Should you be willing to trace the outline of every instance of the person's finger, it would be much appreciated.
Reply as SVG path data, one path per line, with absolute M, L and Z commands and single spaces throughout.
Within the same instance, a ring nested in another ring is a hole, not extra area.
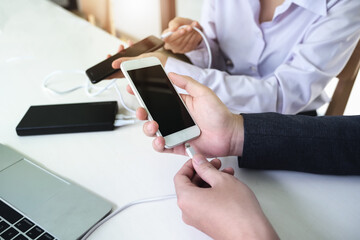
M 124 45 L 121 44 L 118 49 L 118 52 L 120 52 L 124 50 L 125 49 Z
M 210 162 L 216 169 L 220 169 L 221 165 L 221 161 L 219 159 L 215 158 L 216 159 L 212 159 Z
M 191 30 L 193 30 L 191 25 L 186 25 L 183 29 L 187 32 L 189 33 L 193 31 Z
M 202 179 L 212 187 L 218 182 L 220 178 L 222 173 L 214 167 L 211 163 L 207 161 L 205 157 L 199 154 L 195 154 L 195 155 L 192 160 L 193 165 L 196 172 Z
M 227 168 L 225 168 L 221 170 L 222 172 L 232 175 L 233 177 L 235 172 L 233 168 L 229 167 Z
M 200 187 L 200 186 L 203 187 L 207 187 L 209 186 L 204 186 L 204 182 L 202 178 L 196 173 L 195 173 L 192 179 L 192 182 L 196 185 Z M 209 162 L 217 169 L 220 169 L 221 165 L 221 161 L 218 159 L 214 159 Z
M 187 33 L 189 34 L 184 35 L 183 41 L 178 45 L 179 51 L 179 52 L 183 53 L 187 51 L 184 51 L 185 49 L 191 47 L 189 46 L 190 42 L 190 38 L 191 39 L 193 35 L 192 33 Z
M 191 24 L 192 27 L 195 27 L 202 31 L 203 29 L 201 25 L 200 26 L 199 22 L 195 21 L 194 20 Z
M 199 41 L 199 34 L 196 32 L 195 32 L 191 34 L 191 38 L 188 39 L 188 43 L 184 49 L 185 52 L 188 52 L 193 50 L 198 46 L 201 41 L 201 38 Z
M 162 137 L 156 137 L 155 139 L 154 137 L 154 141 L 153 139 L 152 145 L 155 151 L 165 153 L 173 153 L 174 151 L 174 149 L 166 149 L 165 146 L 165 139 Z
M 182 89 L 186 90 L 190 95 L 195 97 L 199 96 L 203 96 L 202 95 L 210 90 L 209 88 L 201 84 L 190 77 L 188 76 L 179 75 L 175 73 L 169 73 L 168 75 L 173 84 L 177 86 Z
M 177 194 L 184 188 L 188 187 L 192 185 L 191 179 L 193 178 L 195 172 L 193 167 L 192 160 L 190 159 L 184 164 L 174 177 L 174 183 Z
M 146 135 L 150 137 L 152 137 L 156 136 L 156 132 L 157 132 L 159 127 L 157 123 L 158 122 L 153 121 L 149 121 L 145 123 L 144 122 L 143 129 L 143 130 L 145 134 Z
M 134 59 L 138 58 L 139 57 L 121 57 L 123 58 L 119 58 L 113 61 L 112 63 L 112 67 L 115 69 L 119 69 L 122 62 L 123 62 Z
M 182 31 L 176 31 L 174 32 L 169 36 L 164 39 L 163 39 L 165 43 L 167 43 L 173 46 L 177 44 L 182 41 L 185 34 L 184 33 L 186 32 Z
M 148 119 L 148 115 L 146 110 L 144 108 L 140 107 L 136 110 L 136 118 L 138 118 L 140 120 L 146 120 Z
M 132 89 L 129 84 L 126 86 L 127 93 L 128 92 L 130 94 L 134 95 L 134 93 Z
M 182 24 L 180 20 L 180 18 L 175 18 L 169 22 L 168 27 L 169 31 L 176 31 Z

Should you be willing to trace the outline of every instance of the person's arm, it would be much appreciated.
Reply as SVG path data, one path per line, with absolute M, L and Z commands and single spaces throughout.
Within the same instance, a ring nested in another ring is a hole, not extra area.
M 170 50 L 174 53 L 186 53 L 195 49 L 196 49 L 202 40 L 202 38 L 198 32 L 194 28 L 195 28 L 201 31 L 202 29 L 201 25 L 196 21 L 191 20 L 186 18 L 177 17 L 170 21 L 168 29 L 164 30 L 162 37 L 164 42 L 164 49 Z M 167 34 L 172 33 L 169 35 Z
M 215 4 L 214 0 L 203 1 L 201 21 L 202 31 L 204 35 L 205 35 L 210 47 L 212 56 L 212 63 L 211 67 L 215 69 L 222 70 L 226 70 L 226 63 L 224 55 L 222 53 L 218 42 L 216 30 L 216 22 L 214 18 L 216 15 L 216 11 Z M 209 63 L 209 53 L 206 47 L 204 40 L 202 39 L 201 43 L 192 51 L 184 53 L 194 65 L 202 68 L 206 68 Z
M 188 92 L 188 94 L 181 96 L 191 115 L 201 130 L 201 135 L 197 138 L 189 141 L 195 151 L 201 153 L 207 157 L 224 156 L 237 156 L 242 154 L 243 129 L 242 116 L 240 115 L 232 114 L 214 93 L 210 89 L 187 76 L 181 76 L 170 72 L 169 78 L 175 86 Z M 161 136 L 157 136 L 156 133 L 160 127 L 156 121 L 146 121 L 143 126 L 144 133 L 150 137 L 154 137 L 153 144 L 153 148 L 157 151 L 186 155 L 184 143 L 171 149 L 165 149 L 165 139 Z M 139 107 L 136 112 L 136 117 L 140 120 L 148 120 L 148 115 L 146 109 Z M 130 94 L 134 94 L 129 86 L 127 90 Z
M 169 77 L 176 86 L 189 92 L 189 95 L 182 95 L 184 101 L 202 132 L 199 138 L 195 139 L 190 142 L 196 151 L 209 157 L 216 156 L 242 156 L 239 160 L 239 166 L 245 168 L 300 171 L 327 174 L 360 174 L 360 116 L 336 116 L 314 117 L 298 115 L 283 115 L 275 113 L 244 114 L 240 115 L 231 114 L 224 105 L 210 89 L 200 84 L 191 78 L 170 73 Z M 186 155 L 183 144 L 172 149 L 165 149 L 164 137 L 156 136 L 158 125 L 155 121 L 149 121 L 144 124 L 144 133 L 151 137 L 155 137 L 153 144 L 154 149 L 160 152 L 168 152 Z M 138 108 L 137 117 L 141 120 L 147 120 L 147 114 L 144 108 Z
M 244 136 L 243 155 L 239 159 L 239 167 L 258 169 L 281 170 L 286 170 L 325 174 L 360 174 L 360 116 L 329 116 L 319 117 L 283 115 L 274 113 L 264 113 L 262 114 L 243 114 L 244 122 Z
M 190 76 L 212 89 L 220 98 L 230 110 L 236 113 L 245 112 L 251 113 L 258 112 L 278 112 L 288 114 L 293 114 L 303 111 L 310 104 L 321 95 L 328 82 L 340 72 L 347 62 L 359 40 L 360 32 L 360 2 L 355 2 L 343 1 L 338 3 L 328 11 L 327 16 L 322 17 L 309 28 L 303 41 L 295 46 L 289 56 L 289 60 L 277 67 L 273 74 L 260 78 L 243 75 L 231 75 L 223 70 L 224 59 L 215 48 L 213 59 L 219 61 L 216 66 L 219 70 L 202 68 L 206 64 L 195 63 L 202 67 L 187 64 L 169 57 L 165 66 L 166 71 L 175 72 Z M 200 60 L 207 61 L 206 50 L 198 56 Z M 206 32 L 211 40 L 211 34 Z M 205 32 L 207 25 L 203 25 Z
M 197 154 L 191 160 L 187 161 L 174 178 L 178 204 L 182 212 L 182 217 L 184 222 L 200 230 L 211 237 L 216 240 L 226 240 L 247 239 L 251 240 L 280 239 L 263 212 L 254 194 L 248 187 L 233 176 L 233 171 L 229 174 L 229 168 L 224 172 L 217 170 L 220 166 L 220 161 L 215 158 L 214 163 L 209 163 L 204 156 Z M 203 182 L 208 183 L 207 187 L 200 187 Z M 197 176 L 196 180 L 193 179 Z

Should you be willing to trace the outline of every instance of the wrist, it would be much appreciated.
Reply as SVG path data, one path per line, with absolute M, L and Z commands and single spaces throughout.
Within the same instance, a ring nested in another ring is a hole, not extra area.
M 168 57 L 168 56 L 162 53 L 158 52 L 154 52 L 155 57 L 157 57 L 160 61 L 164 67 L 165 67 Z
M 264 240 L 279 240 L 279 238 L 276 232 L 266 217 L 263 213 L 262 213 L 255 217 L 253 221 L 249 221 L 247 226 L 243 227 L 247 229 L 246 231 L 242 232 L 242 236 L 240 233 L 241 238 L 238 239 L 243 239 Z
M 231 227 L 232 231 L 227 232 L 226 237 L 220 239 L 233 240 L 239 239 L 260 240 L 280 240 L 276 232 L 267 218 L 262 211 L 260 205 L 255 211 L 252 211 L 250 215 L 244 219 L 239 218 L 233 222 L 233 226 Z
M 244 120 L 242 116 L 242 115 L 233 114 L 234 124 L 233 122 L 232 132 L 233 130 L 232 135 L 230 145 L 231 143 L 230 152 L 229 156 L 242 156 L 243 151 L 244 139 Z

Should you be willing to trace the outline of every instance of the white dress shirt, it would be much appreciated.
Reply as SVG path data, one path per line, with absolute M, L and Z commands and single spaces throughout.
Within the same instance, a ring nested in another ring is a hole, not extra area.
M 201 24 L 208 39 L 211 47 L 213 60 L 211 69 L 205 69 L 208 63 L 208 53 L 205 46 L 202 42 L 197 49 L 186 54 L 194 65 L 188 64 L 173 58 L 168 58 L 165 68 L 166 72 L 174 72 L 192 77 L 212 89 L 233 113 L 248 112 L 278 112 L 286 114 L 293 114 L 304 111 L 315 110 L 329 100 L 323 91 L 328 82 L 340 72 L 346 64 L 360 37 L 360 0 L 285 0 L 283 4 L 277 7 L 272 20 L 267 22 L 259 23 L 260 0 L 205 0 Z

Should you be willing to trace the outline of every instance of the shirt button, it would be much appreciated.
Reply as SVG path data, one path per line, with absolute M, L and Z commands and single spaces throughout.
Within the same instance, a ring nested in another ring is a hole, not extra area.
M 226 59 L 226 65 L 229 66 L 233 66 L 233 65 L 232 61 L 228 59 L 227 61 Z
M 252 72 L 257 72 L 257 67 L 255 66 L 251 66 L 250 69 Z

